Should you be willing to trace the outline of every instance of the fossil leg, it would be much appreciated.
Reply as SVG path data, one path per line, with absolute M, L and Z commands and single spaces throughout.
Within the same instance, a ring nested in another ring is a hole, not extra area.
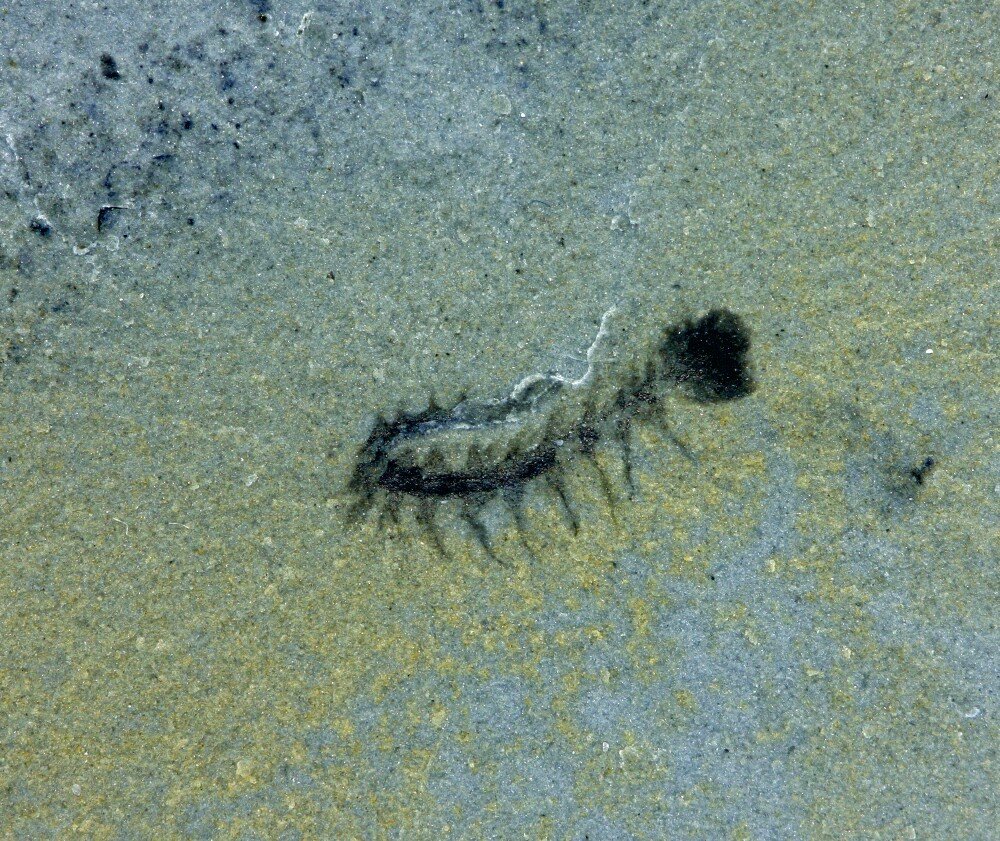
M 596 454 L 592 451 L 585 453 L 588 459 L 597 474 L 599 483 L 608 505 L 612 520 L 618 526 L 618 521 L 616 512 L 618 500 L 615 495 L 609 478 L 597 459 Z
M 463 518 L 469 526 L 481 547 L 489 558 L 502 566 L 506 566 L 494 553 L 490 542 L 487 530 L 483 523 L 476 517 L 474 509 L 475 503 L 467 499 L 462 502 L 462 514 Z
M 415 516 L 416 520 L 426 532 L 439 555 L 446 559 L 450 560 L 450 556 L 445 548 L 435 520 L 435 510 L 434 505 L 429 499 L 421 499 L 418 506 Z
M 680 452 L 687 460 L 693 464 L 698 464 L 698 459 L 695 453 L 675 434 L 671 430 L 667 429 L 667 434 L 672 443 L 677 447 Z
M 367 491 L 359 498 L 349 505 L 345 516 L 348 524 L 355 526 L 360 524 L 369 514 L 374 504 L 374 495 L 371 491 Z
M 519 486 L 506 489 L 503 494 L 503 498 L 511 511 L 520 541 L 531 559 L 537 562 L 537 558 L 526 537 L 528 526 L 522 509 L 523 489 Z
M 398 527 L 399 523 L 397 508 L 397 504 L 392 498 L 387 498 L 379 509 L 378 516 L 378 526 L 380 530 L 385 529 L 390 522 L 393 526 Z
M 624 414 L 616 421 L 616 428 L 621 445 L 623 465 L 626 481 L 629 491 L 629 496 L 633 498 L 635 491 L 635 485 L 632 466 L 631 437 L 631 416 L 628 414 Z
M 579 530 L 579 519 L 576 513 L 572 508 L 569 503 L 563 483 L 557 478 L 547 474 L 546 480 L 550 486 L 558 496 L 570 521 L 574 534 L 577 534 Z
M 697 456 L 683 440 L 674 432 L 666 418 L 665 418 L 657 424 L 671 442 L 675 445 L 683 456 L 690 462 L 694 464 L 698 463 Z

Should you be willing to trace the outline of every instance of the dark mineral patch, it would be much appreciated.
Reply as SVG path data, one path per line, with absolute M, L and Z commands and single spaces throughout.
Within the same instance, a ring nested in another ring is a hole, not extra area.
M 103 53 L 100 59 L 101 74 L 105 79 L 114 80 L 119 80 L 121 77 L 116 60 L 109 53 Z
M 936 462 L 933 457 L 927 457 L 917 466 L 910 469 L 910 478 L 918 485 L 923 485 L 934 467 Z
M 52 227 L 48 222 L 41 218 L 34 218 L 29 225 L 30 230 L 36 233 L 43 238 L 48 238 L 52 232 Z

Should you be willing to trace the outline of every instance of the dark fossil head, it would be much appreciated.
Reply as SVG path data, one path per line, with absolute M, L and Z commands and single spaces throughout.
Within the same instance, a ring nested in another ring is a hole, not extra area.
M 751 342 L 749 330 L 739 316 L 727 310 L 717 309 L 696 320 L 689 320 L 671 330 L 661 348 L 661 355 L 665 365 L 676 381 L 692 398 L 701 402 L 712 402 L 738 399 L 753 393 L 755 386 L 749 360 Z

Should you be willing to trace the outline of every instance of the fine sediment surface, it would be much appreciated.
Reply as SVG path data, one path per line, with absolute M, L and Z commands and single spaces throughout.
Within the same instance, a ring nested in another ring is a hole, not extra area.
M 114 4 L 12 3 L 0 9 L 0 830 L 2 838 L 989 838 L 995 823 L 998 669 L 996 380 L 998 11 L 989 3 L 916 4 L 572 3 L 124 2 Z M 656 413 L 631 426 L 627 463 L 616 434 L 582 438 L 556 483 L 526 494 L 515 519 L 499 497 L 469 512 L 452 499 L 425 529 L 418 505 L 349 526 L 350 478 L 375 420 L 503 399 L 532 371 L 581 379 L 603 315 L 614 306 L 626 336 L 641 336 L 724 309 L 748 326 L 755 389 L 740 400 L 698 400 L 697 385 L 661 391 Z

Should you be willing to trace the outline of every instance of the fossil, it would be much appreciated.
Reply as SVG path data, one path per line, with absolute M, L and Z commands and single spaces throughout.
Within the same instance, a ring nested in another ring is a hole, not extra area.
M 741 317 L 725 309 L 714 309 L 699 317 L 664 327 L 647 342 L 636 343 L 623 328 L 612 329 L 616 307 L 605 312 L 596 336 L 587 353 L 587 370 L 576 380 L 557 373 L 536 373 L 522 379 L 506 398 L 480 402 L 461 401 L 447 408 L 432 402 L 425 410 L 378 417 L 360 450 L 347 488 L 352 496 L 351 519 L 358 520 L 374 509 L 396 522 L 404 505 L 412 508 L 417 522 L 427 531 L 439 551 L 446 555 L 436 519 L 437 506 L 454 504 L 485 552 L 494 557 L 488 530 L 479 515 L 482 507 L 499 497 L 507 504 L 520 532 L 526 531 L 521 504 L 529 487 L 546 488 L 562 508 L 569 526 L 576 532 L 580 521 L 566 490 L 562 475 L 578 457 L 590 459 L 609 504 L 615 504 L 612 483 L 595 458 L 595 445 L 608 436 L 619 443 L 629 497 L 634 493 L 631 442 L 631 424 L 657 412 L 668 389 L 679 388 L 684 396 L 702 403 L 737 399 L 754 392 L 755 384 L 749 361 L 750 334 Z

